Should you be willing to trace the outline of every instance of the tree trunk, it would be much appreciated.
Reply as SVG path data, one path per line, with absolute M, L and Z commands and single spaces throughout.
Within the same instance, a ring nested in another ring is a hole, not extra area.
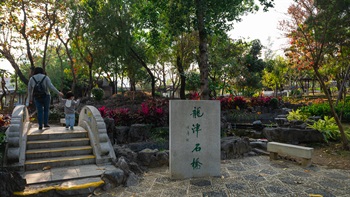
M 149 75 L 150 75 L 151 79 L 152 95 L 152 97 L 155 97 L 155 78 L 152 72 L 148 67 L 147 65 L 136 52 L 137 51 L 134 51 L 130 46 L 130 49 L 134 57 L 146 70 Z
M 186 99 L 185 92 L 186 83 L 186 79 L 183 67 L 181 60 L 179 56 L 177 56 L 176 66 L 180 76 L 180 99 L 184 100 Z
M 329 104 L 332 115 L 333 116 L 335 120 L 341 135 L 342 145 L 343 145 L 343 149 L 348 150 L 350 149 L 349 143 L 343 127 L 341 122 L 335 110 L 331 95 L 326 86 L 321 75 L 318 71 L 317 65 L 314 65 L 314 69 L 315 73 L 326 96 Z
M 209 91 L 208 72 L 209 74 L 208 68 L 208 64 L 207 43 L 207 33 L 205 29 L 205 24 L 204 20 L 205 14 L 205 9 L 206 5 L 204 0 L 197 0 L 195 1 L 196 5 L 196 14 L 198 27 L 199 37 L 199 63 L 201 91 L 201 99 L 204 100 L 209 100 Z
M 13 57 L 10 53 L 10 52 L 6 50 L 1 50 L 0 48 L 0 54 L 2 54 L 10 63 L 12 67 L 13 67 L 19 78 L 23 83 L 27 85 L 29 81 L 29 79 L 23 75 L 23 74 L 20 69 L 18 65 L 13 58 Z

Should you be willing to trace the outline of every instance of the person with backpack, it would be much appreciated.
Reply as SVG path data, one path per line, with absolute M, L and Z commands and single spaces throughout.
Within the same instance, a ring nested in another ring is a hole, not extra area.
M 33 103 L 33 99 L 36 107 L 37 113 L 37 117 L 39 126 L 39 130 L 42 130 L 44 125 L 45 129 L 50 127 L 48 123 L 49 115 L 49 110 L 51 98 L 50 90 L 54 91 L 57 94 L 61 97 L 63 96 L 63 93 L 57 90 L 51 82 L 50 78 L 46 75 L 42 67 L 36 67 L 35 66 L 33 75 L 30 79 L 28 85 L 28 96 L 26 106 Z

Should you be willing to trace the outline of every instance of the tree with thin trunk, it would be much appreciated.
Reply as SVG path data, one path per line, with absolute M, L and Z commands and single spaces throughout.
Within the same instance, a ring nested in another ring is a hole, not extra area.
M 327 1 L 300 0 L 288 9 L 288 13 L 292 18 L 291 22 L 286 21 L 284 24 L 291 30 L 287 33 L 291 41 L 291 46 L 289 49 L 289 57 L 295 57 L 290 60 L 300 65 L 312 68 L 319 83 L 327 99 L 332 114 L 338 126 L 341 136 L 342 143 L 344 149 L 350 149 L 349 143 L 344 130 L 343 126 L 339 117 L 335 110 L 335 105 L 332 99 L 332 96 L 329 90 L 330 88 L 326 81 L 331 79 L 327 77 L 328 73 L 321 73 L 324 68 L 328 55 L 338 53 L 339 43 L 344 43 L 344 37 L 336 32 L 342 31 L 342 28 L 334 25 L 337 20 L 345 21 L 348 26 L 343 28 L 348 28 L 350 23 L 348 16 L 344 18 L 346 11 L 350 9 L 350 4 L 341 4 L 342 1 L 333 0 Z

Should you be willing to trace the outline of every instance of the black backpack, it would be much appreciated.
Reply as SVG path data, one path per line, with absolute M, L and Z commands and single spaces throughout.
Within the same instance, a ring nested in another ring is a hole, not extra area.
M 38 82 L 33 76 L 33 78 L 36 84 L 35 84 L 33 92 L 33 97 L 37 99 L 42 99 L 46 97 L 45 87 L 42 84 L 42 83 L 46 77 L 45 75 L 42 80 Z

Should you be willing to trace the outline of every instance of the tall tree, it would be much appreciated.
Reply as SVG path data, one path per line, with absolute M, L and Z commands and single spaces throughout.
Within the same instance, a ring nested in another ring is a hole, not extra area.
M 9 61 L 21 80 L 26 84 L 28 83 L 28 77 L 24 75 L 20 67 L 19 59 L 25 59 L 26 64 L 30 65 L 32 70 L 35 66 L 35 57 L 43 56 L 41 66 L 45 69 L 47 63 L 46 52 L 49 44 L 52 40 L 52 31 L 55 24 L 59 23 L 62 17 L 65 17 L 64 13 L 65 7 L 63 6 L 61 1 L 46 1 L 42 0 L 34 1 L 23 1 L 9 0 L 0 3 L 0 15 L 2 27 L 2 34 L 0 44 L 0 53 Z M 25 54 L 21 52 L 25 50 Z
M 289 26 L 290 30 L 288 35 L 291 40 L 291 46 L 289 51 L 295 55 L 292 55 L 292 61 L 297 61 L 296 63 L 305 67 L 311 67 L 313 70 L 329 103 L 332 115 L 334 117 L 339 129 L 344 149 L 350 149 L 349 143 L 340 119 L 335 110 L 335 107 L 329 90 L 329 86 L 326 82 L 328 76 L 321 72 L 327 58 L 327 56 L 338 53 L 339 48 L 339 44 L 345 42 L 349 39 L 338 34 L 337 31 L 342 31 L 341 29 L 345 28 L 345 33 L 348 32 L 349 24 L 348 11 L 350 8 L 350 2 L 337 0 L 325 1 L 301 0 L 291 6 L 288 10 L 289 15 L 293 18 L 293 22 L 285 23 Z M 346 22 L 343 27 L 337 27 L 334 23 L 339 20 Z M 299 55 L 298 59 L 294 58 Z
M 190 1 L 184 0 L 173 1 L 157 0 L 147 1 L 146 5 L 154 9 L 148 9 L 147 12 L 140 12 L 146 14 L 144 18 L 144 24 L 147 24 L 150 34 L 155 35 L 160 35 L 159 31 L 167 31 L 166 35 L 171 36 L 170 40 L 174 40 L 180 36 L 184 32 L 192 32 L 194 31 L 198 33 L 198 54 L 197 61 L 199 66 L 201 78 L 201 95 L 202 99 L 209 99 L 209 87 L 208 76 L 209 72 L 208 63 L 208 36 L 225 32 L 233 27 L 233 22 L 239 20 L 241 15 L 258 10 L 258 7 L 254 2 L 254 0 L 239 0 L 229 1 L 211 0 L 207 1 L 201 0 Z M 259 0 L 260 3 L 265 6 L 266 9 L 273 6 L 273 0 Z

